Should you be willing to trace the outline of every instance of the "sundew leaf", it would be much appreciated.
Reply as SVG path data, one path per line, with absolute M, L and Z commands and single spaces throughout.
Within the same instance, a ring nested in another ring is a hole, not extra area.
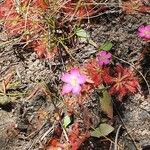
M 111 125 L 104 123 L 103 123 L 99 125 L 100 126 L 95 129 L 93 129 L 95 130 L 91 132 L 91 136 L 99 138 L 103 136 L 106 136 L 111 133 L 114 129 Z
M 108 41 L 104 43 L 100 46 L 99 50 L 103 50 L 108 51 L 113 47 L 113 44 L 110 42 Z
M 69 117 L 68 115 L 64 117 L 63 126 L 66 128 L 71 122 L 71 120 L 70 115 Z
M 87 41 L 90 37 L 90 36 L 86 31 L 86 30 L 79 28 L 77 28 L 75 32 L 75 33 L 80 39 L 80 40 L 84 42 L 85 41 Z
M 102 92 L 102 96 L 99 97 L 100 102 L 100 106 L 103 112 L 107 114 L 108 117 L 112 119 L 113 117 L 113 107 L 112 100 L 110 95 L 105 88 L 104 90 L 103 88 Z

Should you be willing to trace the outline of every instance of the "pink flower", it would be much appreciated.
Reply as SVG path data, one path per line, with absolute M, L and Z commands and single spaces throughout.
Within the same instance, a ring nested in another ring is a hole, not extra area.
M 148 39 L 149 41 L 150 37 L 150 25 L 146 25 L 146 26 L 143 25 L 138 28 L 138 33 L 139 37 L 146 39 Z
M 98 53 L 97 58 L 99 65 L 102 65 L 100 66 L 105 65 L 109 64 L 111 59 L 112 55 L 111 53 L 104 51 L 102 51 Z
M 85 83 L 87 78 L 86 77 L 85 75 L 80 74 L 79 70 L 77 69 L 73 69 L 69 72 L 71 73 L 64 73 L 61 78 L 62 81 L 66 83 L 63 85 L 62 91 L 62 95 L 66 94 L 71 92 L 75 94 L 79 94 L 81 90 L 81 85 Z

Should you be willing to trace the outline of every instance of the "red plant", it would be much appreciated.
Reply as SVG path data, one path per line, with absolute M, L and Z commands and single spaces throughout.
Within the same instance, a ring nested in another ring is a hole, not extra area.
M 21 33 L 24 28 L 24 24 L 23 26 L 22 21 L 19 15 L 15 12 L 12 12 L 14 13 L 10 13 L 7 17 L 7 21 L 6 19 L 4 25 L 4 30 L 6 30 L 10 36 L 21 34 Z
M 71 146 L 71 150 L 78 150 L 80 146 L 90 135 L 90 134 L 86 132 L 87 133 L 81 133 L 79 126 L 79 123 L 74 123 L 72 129 L 69 134 L 69 142 Z
M 31 46 L 33 49 L 37 54 L 39 58 L 53 59 L 56 54 L 58 53 L 59 49 L 56 47 L 51 48 L 49 51 L 48 46 L 48 45 L 46 41 L 45 41 L 41 38 L 40 40 L 36 40 L 31 43 Z
M 12 9 L 13 5 L 13 0 L 6 0 L 0 4 L 0 19 L 4 18 L 5 17 L 9 14 Z
M 96 87 L 104 82 L 108 82 L 106 83 L 110 82 L 111 78 L 108 73 L 109 73 L 109 69 L 107 67 L 103 67 L 99 65 L 97 60 L 95 59 L 91 59 L 88 63 L 83 66 L 83 69 L 91 81 L 91 84 L 95 87 Z M 89 82 L 90 84 L 90 81 Z
M 42 15 L 47 9 L 49 5 L 44 1 L 46 0 L 23 0 L 19 1 L 21 5 L 17 6 L 13 0 L 5 0 L 4 2 L 0 4 L 1 9 L 0 10 L 0 21 L 4 22 L 3 23 L 3 29 L 7 32 L 9 37 L 15 36 L 19 36 L 23 35 L 21 41 L 25 41 L 29 40 L 33 41 L 32 44 L 26 45 L 29 47 L 31 46 L 40 58 L 46 58 L 51 59 L 55 55 L 58 50 L 58 49 L 54 47 L 49 53 L 48 48 L 48 44 L 40 37 L 43 37 L 43 35 L 47 35 L 47 30 L 43 30 L 45 26 L 45 24 L 41 21 Z M 35 40 L 31 38 L 35 36 L 36 36 L 38 35 L 39 40 Z M 16 8 L 17 7 L 19 8 L 19 10 Z
M 45 58 L 47 54 L 46 51 L 46 45 L 43 41 L 39 40 L 35 41 L 33 41 L 32 44 L 32 46 L 34 50 L 37 54 L 39 57 L 40 58 Z
M 123 96 L 124 96 L 130 93 L 134 93 L 137 92 L 139 85 L 137 78 L 135 77 L 133 72 L 128 68 L 124 67 L 120 65 L 119 65 L 114 69 L 114 73 L 113 76 L 110 76 L 108 81 L 105 80 L 105 83 L 107 83 L 111 85 L 109 93 L 115 95 L 113 94 L 118 94 L 119 100 L 121 100 Z M 107 76 L 109 76 L 108 73 Z
M 131 0 L 126 0 L 128 1 L 124 1 L 122 4 L 122 7 L 123 11 L 126 11 L 124 12 L 132 14 L 138 12 L 144 13 L 147 12 L 150 12 L 150 7 L 143 4 L 142 0 L 133 0 L 135 1 Z
M 12 36 L 20 34 L 24 32 L 24 30 L 28 31 L 29 34 L 36 33 L 43 28 L 40 27 L 42 26 L 38 18 L 41 16 L 38 12 L 34 5 L 28 8 L 27 8 L 30 1 L 31 0 L 24 1 L 26 0 L 21 0 L 20 3 L 20 5 L 18 6 L 20 10 L 17 11 L 16 7 L 15 9 L 15 3 L 11 0 L 10 1 L 6 0 L 5 2 L 0 5 L 1 7 L 0 14 L 0 18 L 4 23 L 4 28 L 8 33 L 9 36 Z M 28 13 L 27 17 L 26 14 L 26 13 Z M 32 36 L 31 34 L 30 36 Z
M 102 77 L 104 72 L 102 67 L 100 66 L 99 65 L 96 60 L 97 59 L 93 59 L 91 60 L 86 64 L 83 66 L 83 70 L 85 70 L 85 73 L 89 76 L 90 80 L 92 80 L 94 86 L 96 86 L 100 85 L 103 81 L 103 77 Z
M 87 98 L 86 95 L 93 91 L 91 90 L 100 86 L 98 85 L 105 84 L 111 87 L 110 88 L 109 91 L 111 95 L 118 94 L 118 97 L 120 101 L 123 97 L 124 96 L 128 94 L 137 92 L 139 85 L 138 79 L 136 78 L 134 74 L 129 68 L 118 65 L 112 70 L 108 67 L 103 67 L 99 65 L 96 59 L 92 59 L 87 63 L 86 63 L 80 68 L 81 72 L 85 74 L 88 78 L 87 77 L 87 81 L 82 87 L 82 88 L 80 97 L 76 98 L 76 103 L 81 104 L 83 104 L 84 100 L 85 102 Z M 72 106 L 73 108 L 73 105 Z
M 85 17 L 91 15 L 93 12 L 94 14 L 94 7 L 92 5 L 86 5 L 86 3 L 90 3 L 92 4 L 93 1 L 91 0 L 87 0 L 85 4 L 83 3 L 79 4 L 79 1 L 77 0 L 74 2 L 74 0 L 71 0 L 69 1 L 64 5 L 62 10 L 63 10 L 64 13 L 66 13 L 66 15 L 76 17 Z
M 69 141 L 67 141 L 63 143 L 61 143 L 59 138 L 57 137 L 55 137 L 51 140 L 50 141 L 47 146 L 47 149 L 45 150 L 78 150 L 81 144 L 89 137 L 90 137 L 90 133 L 86 132 L 82 133 L 84 132 L 81 132 L 81 130 L 79 126 L 79 122 L 78 124 L 77 122 L 73 124 L 71 129 L 68 134 Z
M 31 37 L 32 35 L 33 33 L 34 35 L 36 30 L 36 34 L 40 29 L 40 24 L 39 26 L 38 22 L 36 22 L 30 19 L 27 20 L 23 19 L 19 16 L 17 15 L 19 14 L 13 13 L 15 14 L 11 14 L 7 19 L 4 24 L 4 28 L 7 32 L 9 36 L 15 36 L 20 35 L 25 32 L 31 33 L 30 34 L 29 36 Z M 25 38 L 26 36 L 24 35 L 23 39 L 27 39 Z
M 37 7 L 42 9 L 44 11 L 49 8 L 47 7 L 49 6 L 47 2 L 44 0 L 33 0 L 33 5 Z
M 62 130 L 63 131 L 60 125 L 58 124 L 57 124 L 54 129 L 52 140 L 51 138 L 50 140 L 47 144 L 46 146 L 46 150 L 64 150 L 64 147 L 67 145 L 65 143 L 61 143 L 60 139 L 62 134 Z
M 31 46 L 37 54 L 39 58 L 43 58 L 52 59 L 58 51 L 58 48 L 56 47 L 52 48 L 49 52 L 48 50 L 48 46 L 47 43 L 41 40 L 35 40 L 37 41 L 33 41 L 31 45 L 33 46 Z

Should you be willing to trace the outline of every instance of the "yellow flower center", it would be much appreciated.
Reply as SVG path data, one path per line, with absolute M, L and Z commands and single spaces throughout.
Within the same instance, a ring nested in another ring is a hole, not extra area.
M 77 84 L 77 79 L 76 78 L 72 78 L 71 80 L 71 84 L 72 86 L 76 86 Z
M 148 31 L 143 32 L 147 35 L 149 35 L 150 33 L 149 31 Z

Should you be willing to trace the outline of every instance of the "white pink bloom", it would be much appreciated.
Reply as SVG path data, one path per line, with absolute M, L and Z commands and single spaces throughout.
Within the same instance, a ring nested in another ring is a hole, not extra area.
M 146 26 L 143 25 L 138 28 L 138 33 L 139 37 L 146 39 L 148 39 L 149 41 L 150 37 L 150 25 L 144 25 Z
M 81 90 L 81 85 L 85 83 L 87 78 L 86 77 L 86 76 L 80 73 L 79 70 L 80 69 L 72 69 L 69 74 L 68 72 L 63 74 L 61 78 L 62 81 L 65 82 L 62 89 L 62 95 L 72 92 L 74 94 L 79 94 Z
M 111 60 L 112 56 L 112 54 L 110 52 L 102 51 L 98 53 L 97 58 L 99 65 L 101 65 L 101 66 L 109 64 Z

